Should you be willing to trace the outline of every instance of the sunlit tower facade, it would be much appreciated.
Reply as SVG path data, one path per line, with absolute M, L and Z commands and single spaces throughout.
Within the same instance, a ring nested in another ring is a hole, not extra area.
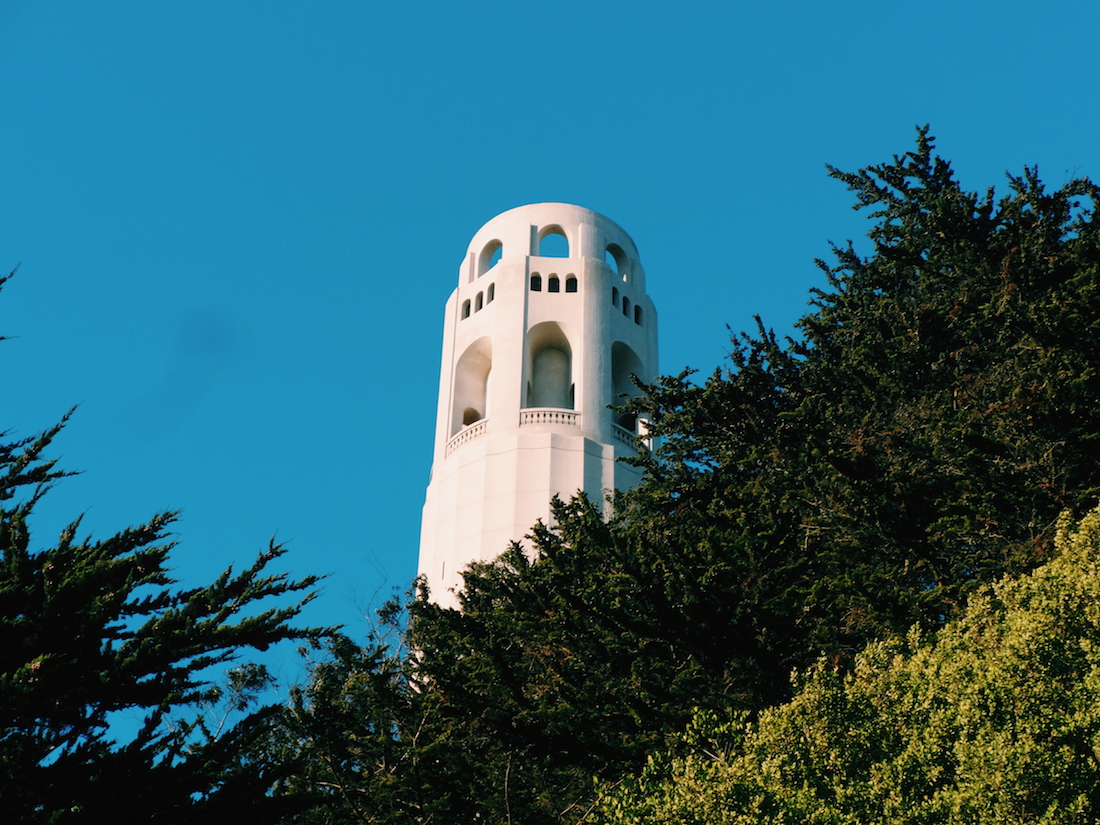
M 636 247 L 626 232 L 609 219 L 582 207 L 558 202 L 519 206 L 492 219 L 474 235 L 459 269 L 458 286 L 447 300 L 432 471 L 423 512 L 419 566 L 437 603 L 455 605 L 461 570 L 472 561 L 494 559 L 514 540 L 522 540 L 537 520 L 549 522 L 551 498 L 556 494 L 566 498 L 581 490 L 596 502 L 612 489 L 628 489 L 637 483 L 641 471 L 615 459 L 636 453 L 635 436 L 643 424 L 608 408 L 637 393 L 631 374 L 646 382 L 657 375 L 657 320 Z

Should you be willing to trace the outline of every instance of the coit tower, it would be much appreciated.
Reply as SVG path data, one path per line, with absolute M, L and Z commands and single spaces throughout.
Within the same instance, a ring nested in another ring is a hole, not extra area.
M 548 523 L 552 496 L 567 498 L 581 490 L 596 502 L 612 489 L 627 489 L 637 482 L 641 471 L 615 459 L 635 453 L 639 423 L 608 408 L 638 392 L 630 376 L 649 382 L 657 374 L 657 320 L 635 244 L 624 230 L 610 220 L 588 209 L 564 203 L 541 203 L 514 208 L 490 220 L 473 236 L 459 269 L 458 285 L 446 303 L 433 465 L 423 512 L 419 566 L 435 601 L 453 607 L 462 569 L 470 562 L 494 558 L 526 535 L 538 519 Z

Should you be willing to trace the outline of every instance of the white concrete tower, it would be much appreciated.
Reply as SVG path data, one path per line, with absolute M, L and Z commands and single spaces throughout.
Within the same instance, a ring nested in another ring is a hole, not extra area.
M 514 540 L 522 540 L 537 520 L 548 521 L 552 495 L 571 496 L 581 489 L 596 502 L 610 489 L 627 489 L 637 482 L 640 471 L 614 459 L 634 453 L 635 421 L 616 419 L 608 406 L 638 393 L 629 376 L 651 381 L 657 374 L 657 321 L 635 245 L 625 231 L 602 215 L 571 204 L 543 203 L 514 208 L 489 221 L 473 237 L 459 271 L 459 284 L 446 303 L 441 374 L 432 473 L 423 510 L 419 570 L 428 580 L 433 600 L 455 606 L 461 571 L 471 561 L 495 558 Z

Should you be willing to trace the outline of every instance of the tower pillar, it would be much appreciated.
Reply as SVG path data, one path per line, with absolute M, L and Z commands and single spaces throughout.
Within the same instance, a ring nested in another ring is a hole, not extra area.
M 634 242 L 618 225 L 594 212 L 571 204 L 547 203 L 518 207 L 493 218 L 474 235 L 459 270 L 459 284 L 446 303 L 433 464 L 423 512 L 418 572 L 426 578 L 434 601 L 454 607 L 461 571 L 469 562 L 492 559 L 525 536 L 537 520 L 549 521 L 552 496 L 569 497 L 581 491 L 597 502 L 611 489 L 627 489 L 637 482 L 640 471 L 615 459 L 634 454 L 635 421 L 617 420 L 608 406 L 636 393 L 630 375 L 647 382 L 657 375 L 657 318 Z

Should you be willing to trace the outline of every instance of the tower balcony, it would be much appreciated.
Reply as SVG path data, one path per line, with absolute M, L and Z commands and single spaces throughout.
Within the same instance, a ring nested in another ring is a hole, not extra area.
M 581 428 L 582 415 L 579 411 L 557 408 L 525 408 L 520 411 L 519 426 L 543 426 Z M 481 419 L 470 425 L 464 427 L 446 443 L 445 456 L 449 456 L 461 446 L 486 434 L 490 419 Z

